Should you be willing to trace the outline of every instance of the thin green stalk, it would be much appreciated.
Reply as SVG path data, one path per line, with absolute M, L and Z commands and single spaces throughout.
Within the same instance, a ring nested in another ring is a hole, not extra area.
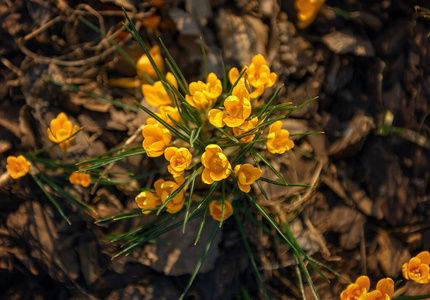
M 269 299 L 261 277 L 259 273 L 258 268 L 253 255 L 252 252 L 251 248 L 246 237 L 246 235 L 244 231 L 243 226 L 238 215 L 238 213 L 236 207 L 233 211 L 235 220 L 241 236 L 243 242 L 248 254 L 251 264 L 253 268 L 261 289 L 265 298 L 265 299 Z
M 206 245 L 205 249 L 202 255 L 202 256 L 198 262 L 194 271 L 184 291 L 181 295 L 179 299 L 179 300 L 183 300 L 192 284 L 194 281 L 200 269 L 200 268 L 204 261 L 208 253 L 210 248 L 219 228 L 218 226 L 214 226 L 214 229 L 210 238 Z
M 32 177 L 43 192 L 53 204 L 56 208 L 57 210 L 66 222 L 70 225 L 71 225 L 71 222 L 65 214 L 61 207 L 60 206 L 55 200 L 50 193 L 46 190 L 41 181 L 38 177 L 37 175 L 31 175 Z
M 207 60 L 206 53 L 204 47 L 203 39 L 204 38 L 200 37 L 200 43 L 202 51 L 204 63 L 205 78 L 205 82 L 207 82 L 208 76 Z

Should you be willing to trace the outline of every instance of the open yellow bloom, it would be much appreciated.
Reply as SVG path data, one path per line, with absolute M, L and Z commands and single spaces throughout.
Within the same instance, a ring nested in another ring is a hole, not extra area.
M 224 102 L 225 113 L 217 109 L 211 110 L 208 115 L 210 123 L 215 126 L 220 127 L 219 125 L 225 123 L 229 127 L 237 127 L 243 124 L 250 115 L 252 109 L 250 101 L 249 93 L 245 86 L 244 82 L 240 82 L 232 91 L 232 95 L 226 98 Z
M 166 159 L 171 163 L 168 167 L 168 172 L 174 176 L 175 177 L 182 175 L 187 167 L 191 164 L 192 158 L 192 156 L 188 149 L 183 147 L 179 148 L 179 149 L 175 147 L 169 147 L 165 149 L 164 155 Z
M 233 128 L 233 132 L 235 136 L 241 135 L 246 133 L 250 131 L 255 128 L 258 124 L 258 119 L 259 118 L 255 117 L 249 121 L 245 121 L 240 127 L 241 128 Z M 241 138 L 240 141 L 240 142 L 244 143 L 249 142 L 253 140 L 255 136 L 255 134 L 251 135 L 249 135 Z
M 202 156 L 201 161 L 204 167 L 202 175 L 202 181 L 207 184 L 211 184 L 215 181 L 219 181 L 226 178 L 230 175 L 231 171 L 231 165 L 227 158 L 223 153 L 222 149 L 218 145 L 214 144 L 209 144 L 211 145 L 206 146 L 205 151 Z
M 74 137 L 69 139 L 67 141 L 63 141 L 68 138 L 78 131 L 78 127 L 75 125 L 72 131 L 72 125 L 65 113 L 61 112 L 56 118 L 51 121 L 50 126 L 47 130 L 48 136 L 51 141 L 58 143 L 63 151 L 66 152 L 70 144 Z
M 191 95 L 186 95 L 185 97 L 187 102 L 192 106 L 198 109 L 205 111 L 212 108 L 218 98 L 222 92 L 222 86 L 221 82 L 214 73 L 209 73 L 206 84 L 201 81 L 189 83 L 189 90 Z
M 175 177 L 175 181 L 164 181 L 164 179 L 160 179 L 155 182 L 154 185 L 156 192 L 156 194 L 161 200 L 164 203 L 169 196 L 186 180 L 181 176 L 177 176 L 179 177 Z M 183 207 L 185 199 L 184 197 L 185 189 L 182 189 L 166 206 L 168 212 L 172 214 L 178 212 Z
M 368 300 L 389 300 L 393 297 L 394 291 L 394 281 L 390 278 L 386 278 L 378 281 L 376 288 L 376 290 L 369 293 L 367 295 L 365 299 Z
M 341 293 L 340 298 L 342 300 L 362 300 L 366 299 L 367 292 L 369 291 L 370 287 L 370 281 L 368 277 L 366 276 L 361 276 L 356 279 L 355 283 L 349 284 L 347 288 Z
M 430 282 L 429 268 L 430 260 L 430 255 L 429 251 L 423 251 L 416 256 L 410 259 L 409 263 L 403 264 L 402 269 L 402 273 L 405 279 L 414 281 L 422 284 Z
M 295 8 L 296 8 L 298 12 L 297 17 L 298 19 L 297 24 L 298 28 L 302 29 L 308 26 L 313 22 L 325 0 L 295 0 Z
M 240 164 L 235 166 L 234 171 L 236 177 L 238 181 L 238 185 L 241 191 L 248 193 L 251 189 L 250 185 L 260 178 L 262 176 L 262 172 L 260 168 L 255 167 L 250 164 L 244 164 L 242 165 Z
M 272 72 L 268 66 L 265 59 L 261 54 L 258 54 L 253 57 L 252 62 L 247 71 L 249 83 L 255 88 L 262 86 L 265 88 L 263 89 L 273 86 L 277 78 L 276 73 Z
M 148 58 L 146 54 L 143 54 L 139 59 L 136 64 L 137 68 L 150 77 L 150 78 L 155 79 L 158 77 L 156 72 Z M 164 66 L 164 61 L 160 53 L 160 47 L 158 46 L 153 46 L 149 51 L 150 54 L 156 65 L 161 72 L 163 72 Z M 142 80 L 146 82 L 145 78 L 139 73 L 141 72 L 137 72 L 139 76 Z
M 286 151 L 291 150 L 294 146 L 294 142 L 289 139 L 289 133 L 286 129 L 282 129 L 282 121 L 276 121 L 271 125 L 268 136 L 269 140 L 266 141 L 267 148 L 271 153 L 278 154 L 282 154 Z
M 7 163 L 6 168 L 7 170 L 10 174 L 13 179 L 17 179 L 24 176 L 29 172 L 31 164 L 30 163 L 23 155 L 20 155 L 16 157 L 14 156 L 8 156 L 7 159 Z
M 84 187 L 88 187 L 91 183 L 91 175 L 87 173 L 85 173 L 74 171 L 76 172 L 72 172 L 72 173 L 69 177 L 69 179 L 70 183 L 74 184 L 78 184 Z
M 156 157 L 161 156 L 164 152 L 165 148 L 169 146 L 171 141 L 172 136 L 169 130 L 160 124 L 154 119 L 147 119 L 147 125 L 142 129 L 142 133 L 144 138 L 142 145 L 146 152 L 149 157 Z
M 161 205 L 162 203 L 161 199 L 155 194 L 148 191 L 143 191 L 135 197 L 135 200 L 139 208 L 141 208 L 143 214 L 148 214 L 152 212 L 152 210 L 148 210 L 154 208 Z
M 209 211 L 214 220 L 219 221 L 221 221 L 222 213 L 222 203 L 218 203 L 218 201 L 217 200 L 213 200 L 209 205 Z M 233 208 L 229 201 L 224 201 L 224 216 L 223 221 L 230 217 L 233 213 Z
M 142 92 L 146 100 L 150 105 L 158 107 L 159 106 L 173 106 L 173 103 L 168 94 L 161 81 L 157 81 L 153 84 L 155 85 L 145 84 L 142 85 Z M 168 72 L 166 75 L 166 79 L 170 84 L 176 88 L 178 87 L 176 79 L 172 73 Z

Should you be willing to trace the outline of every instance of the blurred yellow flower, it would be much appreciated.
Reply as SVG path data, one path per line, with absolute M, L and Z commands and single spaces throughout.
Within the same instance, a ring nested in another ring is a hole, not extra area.
M 408 263 L 403 264 L 402 269 L 402 273 L 405 279 L 414 281 L 418 283 L 424 284 L 425 283 L 429 283 L 430 279 L 429 270 L 430 259 L 430 255 L 429 251 L 424 251 L 420 253 L 415 257 L 411 258 Z
M 188 149 L 183 147 L 179 148 L 179 149 L 175 147 L 169 147 L 165 149 L 164 155 L 166 159 L 171 163 L 168 167 L 168 172 L 174 176 L 175 177 L 182 175 L 187 167 L 191 164 L 192 158 L 192 156 Z
M 74 184 L 78 184 L 84 187 L 88 187 L 91 183 L 91 175 L 87 173 L 85 173 L 74 171 L 76 172 L 72 172 L 72 173 L 69 177 L 69 179 L 70 183 Z
M 342 300 L 362 300 L 366 299 L 367 292 L 369 291 L 370 287 L 370 281 L 368 277 L 366 276 L 361 276 L 356 279 L 355 283 L 349 284 L 347 288 L 341 293 L 340 298 Z
M 156 72 L 148 58 L 146 54 L 143 54 L 139 59 L 136 64 L 136 67 L 151 78 L 153 79 L 157 79 L 158 77 Z M 161 72 L 163 72 L 164 68 L 164 61 L 160 53 L 160 47 L 158 46 L 153 46 L 149 51 L 150 54 L 156 65 Z M 141 79 L 145 82 L 147 82 L 143 75 L 138 72 L 137 73 Z
M 259 118 L 255 117 L 249 121 L 245 121 L 240 127 L 233 128 L 233 132 L 235 136 L 238 136 L 246 133 L 250 131 L 255 128 L 258 124 L 258 119 Z M 241 138 L 240 141 L 240 142 L 244 143 L 249 142 L 253 140 L 255 136 L 255 134 L 251 135 L 249 135 Z
M 365 299 L 368 300 L 389 300 L 393 297 L 394 291 L 394 281 L 390 278 L 387 278 L 379 280 L 376 286 L 376 290 L 372 291 L 373 292 L 368 293 Z
M 164 179 L 160 179 L 155 182 L 154 185 L 156 192 L 156 194 L 161 200 L 164 203 L 169 196 L 182 184 L 186 181 L 182 176 L 177 176 L 179 177 L 175 177 L 175 181 L 165 181 Z M 172 214 L 178 212 L 183 207 L 185 199 L 184 197 L 185 189 L 182 189 L 166 206 L 167 212 Z
M 161 205 L 162 203 L 161 199 L 155 194 L 148 191 L 143 191 L 135 197 L 135 200 L 139 208 L 141 208 L 143 214 L 148 214 L 152 212 L 153 211 L 149 209 L 151 209 Z
M 231 165 L 227 158 L 224 154 L 222 150 L 218 145 L 214 144 L 209 144 L 211 145 L 206 146 L 205 151 L 202 156 L 201 161 L 204 167 L 202 175 L 202 181 L 207 184 L 211 184 L 215 181 L 219 181 L 226 178 L 230 175 L 231 171 Z
M 260 168 L 255 167 L 250 164 L 244 164 L 242 165 L 240 164 L 235 166 L 234 170 L 235 176 L 236 177 L 238 181 L 238 185 L 241 191 L 246 192 L 244 193 L 249 193 L 250 189 L 251 189 L 250 185 L 260 178 L 262 176 L 262 172 Z
M 289 139 L 289 133 L 286 129 L 282 129 L 282 121 L 276 121 L 271 125 L 268 136 L 269 140 L 266 141 L 267 148 L 269 152 L 276 154 L 282 154 L 286 151 L 291 150 L 294 146 L 294 142 Z
M 225 123 L 228 127 L 237 127 L 243 124 L 248 117 L 250 116 L 252 108 L 249 99 L 249 93 L 245 86 L 244 82 L 240 82 L 232 91 L 232 95 L 226 98 L 224 102 L 225 113 L 217 109 L 211 110 L 208 115 L 209 117 L 209 122 L 213 125 L 219 127 L 223 127 L 221 125 Z
M 191 95 L 186 95 L 185 97 L 187 102 L 192 106 L 198 109 L 205 111 L 212 108 L 218 98 L 222 92 L 222 87 L 221 82 L 214 73 L 209 73 L 206 84 L 201 81 L 189 83 L 189 90 Z
M 142 145 L 146 152 L 149 157 L 157 157 L 163 155 L 165 148 L 169 146 L 171 141 L 172 136 L 169 130 L 164 127 L 155 120 L 151 118 L 147 120 L 147 125 L 142 129 L 142 133 L 144 138 Z
M 297 10 L 297 19 L 298 17 L 297 26 L 298 28 L 302 29 L 308 26 L 313 22 L 317 15 L 322 5 L 324 4 L 325 0 L 295 0 L 295 7 Z
M 71 136 L 78 131 L 78 127 L 75 125 L 72 131 L 72 125 L 65 113 L 61 112 L 56 118 L 51 121 L 50 126 L 47 130 L 48 136 L 51 141 L 58 143 L 63 151 L 66 152 L 71 142 L 75 138 L 69 138 Z M 68 137 L 69 139 L 67 141 L 63 141 L 67 139 Z
M 218 203 L 218 201 L 217 200 L 213 200 L 209 205 L 209 211 L 214 220 L 219 221 L 221 221 L 222 213 L 222 203 Z M 224 201 L 224 216 L 223 221 L 230 217 L 233 213 L 233 208 L 230 202 L 228 201 Z
M 173 103 L 166 90 L 162 82 L 157 80 L 154 84 L 155 85 L 145 84 L 142 85 L 142 92 L 147 102 L 151 105 L 156 107 L 163 106 L 173 106 Z M 166 79 L 170 84 L 176 88 L 178 88 L 178 85 L 176 79 L 172 73 L 168 72 L 166 75 Z
M 169 118 L 171 118 L 180 124 L 182 119 L 177 107 L 169 106 L 160 106 L 157 113 L 162 120 L 163 120 L 170 125 L 175 126 L 176 126 L 171 119 Z
M 23 155 L 20 155 L 16 157 L 14 156 L 8 156 L 7 159 L 7 163 L 6 168 L 7 170 L 10 174 L 13 179 L 17 179 L 24 176 L 29 172 L 31 164 L 30 163 Z

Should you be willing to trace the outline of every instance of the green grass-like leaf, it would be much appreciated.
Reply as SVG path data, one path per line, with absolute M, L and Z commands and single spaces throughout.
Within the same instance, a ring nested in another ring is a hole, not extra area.
M 95 213 L 94 209 L 85 202 L 77 198 L 65 191 L 62 187 L 46 176 L 40 173 L 37 175 L 49 185 L 58 193 L 73 204 L 77 206 L 79 209 L 84 210 L 88 210 Z
M 261 277 L 259 273 L 258 268 L 251 250 L 250 246 L 248 242 L 241 222 L 237 211 L 239 207 L 235 206 L 233 212 L 236 223 L 243 242 L 247 251 L 248 255 L 249 258 L 258 282 L 265 298 L 265 299 L 269 299 Z
M 65 214 L 61 207 L 60 206 L 50 193 L 44 187 L 42 182 L 38 176 L 39 175 L 31 175 L 32 177 L 43 192 L 53 204 L 55 206 L 57 210 L 66 222 L 70 225 L 71 225 L 71 222 Z
M 179 299 L 180 300 L 184 299 L 188 291 L 195 279 L 200 269 L 200 268 L 204 261 L 208 253 L 214 239 L 217 233 L 219 228 L 218 226 L 214 226 L 214 228 L 211 236 L 208 242 L 207 243 L 203 253 L 200 259 L 197 264 L 195 269 L 191 276 L 191 277 L 184 291 L 181 295 Z

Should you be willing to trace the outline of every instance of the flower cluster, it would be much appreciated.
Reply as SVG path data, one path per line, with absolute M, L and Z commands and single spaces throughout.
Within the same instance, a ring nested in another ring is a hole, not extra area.
M 416 256 L 411 258 L 408 263 L 403 264 L 402 269 L 402 273 L 405 279 L 414 281 L 421 284 L 429 283 L 430 281 L 429 267 L 430 261 L 430 255 L 429 251 L 423 251 Z
M 180 77 L 170 73 L 153 84 L 142 84 L 142 91 L 147 103 L 158 108 L 156 113 L 142 106 L 145 111 L 150 115 L 142 131 L 143 139 L 142 145 L 148 157 L 159 157 L 163 155 L 168 163 L 167 170 L 173 177 L 175 181 L 165 181 L 161 179 L 154 183 L 155 192 L 143 191 L 135 199 L 139 207 L 147 214 L 161 205 L 170 213 L 177 213 L 184 206 L 184 195 L 188 182 L 173 198 L 169 197 L 184 181 L 184 177 L 200 178 L 204 184 L 210 185 L 226 181 L 232 174 L 240 192 L 250 193 L 251 185 L 262 177 L 262 170 L 246 161 L 246 154 L 236 158 L 234 150 L 246 144 L 249 149 L 253 148 L 263 131 L 268 128 L 267 137 L 257 142 L 265 143 L 268 151 L 275 154 L 282 154 L 294 147 L 294 143 L 289 137 L 289 132 L 282 128 L 282 122 L 278 119 L 273 121 L 269 118 L 272 110 L 265 112 L 271 104 L 259 108 L 257 101 L 264 91 L 275 84 L 277 76 L 270 68 L 262 55 L 255 55 L 249 67 L 245 66 L 240 73 L 235 67 L 230 70 L 228 76 L 231 86 L 230 90 L 224 90 L 220 80 L 213 72 L 207 75 L 206 82 L 198 81 L 188 84 Z M 211 215 L 216 220 L 226 219 L 233 214 L 233 208 L 230 202 L 224 198 L 213 200 L 207 204 Z M 183 94 L 178 91 L 178 86 L 183 90 Z M 193 172 L 189 176 L 185 175 L 189 171 Z
M 350 284 L 341 294 L 340 297 L 341 300 L 388 300 L 392 298 L 394 293 L 394 282 L 391 278 L 387 278 L 379 280 L 376 286 L 376 290 L 369 292 L 370 288 L 370 279 L 366 276 L 361 276 L 356 279 L 355 283 Z

